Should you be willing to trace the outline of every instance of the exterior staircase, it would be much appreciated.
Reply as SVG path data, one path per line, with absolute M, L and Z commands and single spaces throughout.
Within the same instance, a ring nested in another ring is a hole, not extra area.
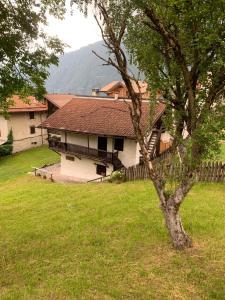
M 152 160 L 156 154 L 156 147 L 158 142 L 159 142 L 161 134 L 161 130 L 159 129 L 153 129 L 150 136 L 148 143 L 148 149 L 149 159 Z
M 114 158 L 113 156 L 113 161 L 114 171 L 118 170 L 124 167 L 124 166 L 121 161 L 118 157 L 119 156 L 115 156 Z

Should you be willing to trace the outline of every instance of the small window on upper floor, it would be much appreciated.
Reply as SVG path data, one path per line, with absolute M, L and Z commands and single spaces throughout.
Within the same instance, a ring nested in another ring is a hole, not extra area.
M 114 143 L 114 149 L 118 151 L 123 151 L 124 147 L 124 139 L 122 138 L 115 138 Z
M 35 134 L 36 130 L 35 126 L 30 126 L 30 134 Z
M 35 117 L 35 116 L 34 112 L 29 112 L 29 117 L 30 119 L 34 119 Z

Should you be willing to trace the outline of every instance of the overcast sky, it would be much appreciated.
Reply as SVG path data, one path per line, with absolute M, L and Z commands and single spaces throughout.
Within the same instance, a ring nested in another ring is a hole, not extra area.
M 54 36 L 57 35 L 61 40 L 70 45 L 71 48 L 66 48 L 64 52 L 72 51 L 80 48 L 89 44 L 94 43 L 101 40 L 101 35 L 100 31 L 92 14 L 90 13 L 88 17 L 84 17 L 84 15 L 75 8 L 73 10 L 73 15 L 71 15 L 70 11 L 67 12 L 64 20 L 60 21 L 51 16 L 47 19 L 49 24 L 46 30 L 49 34 Z

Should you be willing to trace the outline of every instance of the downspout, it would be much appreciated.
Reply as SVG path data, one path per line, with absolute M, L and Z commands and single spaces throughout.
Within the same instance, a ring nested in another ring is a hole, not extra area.
M 41 138 L 42 146 L 44 144 L 43 137 L 43 129 L 41 125 Z M 42 125 L 42 112 L 40 112 L 40 119 Z

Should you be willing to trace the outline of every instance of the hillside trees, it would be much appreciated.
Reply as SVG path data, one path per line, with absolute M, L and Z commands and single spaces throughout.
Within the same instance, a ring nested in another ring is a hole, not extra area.
M 33 94 L 40 98 L 45 91 L 44 86 L 44 82 L 48 75 L 47 68 L 50 64 L 57 64 L 57 54 L 62 54 L 63 46 L 57 38 L 52 38 L 47 36 L 43 29 L 47 22 L 47 17 L 49 13 L 59 18 L 63 17 L 65 9 L 63 0 L 20 0 L 16 1 L 12 0 L 1 0 L 0 3 L 0 106 L 7 110 L 7 98 L 16 93 L 23 95 Z
M 91 3 L 95 5 L 95 16 L 101 30 L 104 42 L 108 49 L 109 57 L 99 57 L 105 64 L 114 66 L 121 75 L 125 83 L 132 101 L 130 108 L 131 116 L 136 136 L 140 146 L 144 162 L 148 169 L 159 198 L 166 225 L 175 248 L 182 249 L 193 246 L 191 238 L 184 229 L 179 211 L 181 205 L 195 182 L 196 171 L 203 160 L 210 157 L 218 147 L 218 142 L 221 137 L 225 121 L 224 105 L 225 79 L 225 0 L 208 1 L 188 0 L 162 0 L 158 1 L 140 0 L 118 0 L 100 1 L 96 0 Z M 141 126 L 141 99 L 134 90 L 132 84 L 133 75 L 128 71 L 128 59 L 133 60 L 144 73 L 151 90 L 151 103 L 156 103 L 155 97 L 156 91 L 160 90 L 167 108 L 167 117 L 163 120 L 173 138 L 172 155 L 169 164 L 173 165 L 179 161 L 182 166 L 182 173 L 175 178 L 170 178 L 168 172 L 160 175 L 155 166 L 149 159 L 148 150 L 149 145 L 147 137 Z M 85 13 L 91 1 L 75 0 Z M 122 45 L 123 41 L 129 50 L 130 58 L 126 57 Z

